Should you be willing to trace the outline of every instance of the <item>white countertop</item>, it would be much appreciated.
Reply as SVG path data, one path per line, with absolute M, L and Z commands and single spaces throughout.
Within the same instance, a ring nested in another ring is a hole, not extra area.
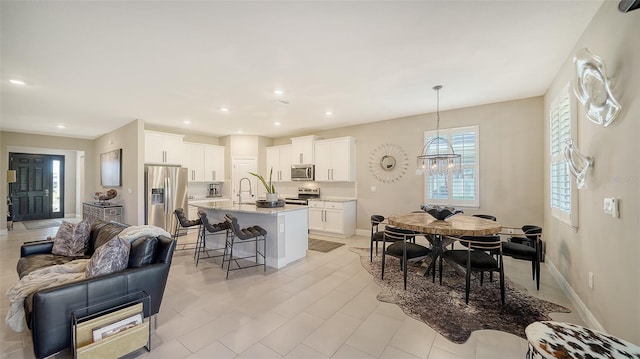
M 260 208 L 253 204 L 244 204 L 232 203 L 229 201 L 216 201 L 218 202 L 209 201 L 209 202 L 193 204 L 199 208 L 219 211 L 223 211 L 258 214 L 275 214 L 283 212 L 303 210 L 307 210 L 308 206 L 290 205 L 285 205 L 284 207 L 266 208 Z
M 188 199 L 188 204 L 191 205 L 213 202 L 221 202 L 230 201 L 230 199 L 229 198 L 221 197 L 212 197 L 208 198 L 204 197 L 205 198 L 199 197 L 195 197 L 197 198 Z
M 315 201 L 334 202 L 347 202 L 356 201 L 356 198 L 338 197 L 322 197 L 318 198 L 311 198 L 307 200 L 310 201 Z

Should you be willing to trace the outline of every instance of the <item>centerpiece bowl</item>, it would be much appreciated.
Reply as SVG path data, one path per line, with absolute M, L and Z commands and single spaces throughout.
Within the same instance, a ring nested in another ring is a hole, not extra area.
M 449 217 L 458 213 L 462 213 L 462 211 L 451 207 L 432 206 L 424 205 L 420 207 L 424 211 L 428 213 L 432 216 L 437 220 L 442 221 Z

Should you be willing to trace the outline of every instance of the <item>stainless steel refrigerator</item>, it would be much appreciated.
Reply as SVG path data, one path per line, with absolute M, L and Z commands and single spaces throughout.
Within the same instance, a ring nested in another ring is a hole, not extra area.
M 178 208 L 183 208 L 186 213 L 188 206 L 187 193 L 188 179 L 188 168 L 168 166 L 145 166 L 145 224 L 154 225 L 163 228 L 168 232 L 173 233 L 177 221 L 174 214 L 174 210 Z

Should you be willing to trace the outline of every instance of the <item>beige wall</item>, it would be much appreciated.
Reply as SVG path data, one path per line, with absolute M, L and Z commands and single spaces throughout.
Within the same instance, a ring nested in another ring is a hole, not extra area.
M 524 224 L 543 224 L 543 174 L 541 170 L 543 162 L 543 98 L 532 98 L 441 112 L 441 129 L 480 124 L 480 207 L 476 209 L 465 209 L 465 214 L 484 213 L 495 215 L 503 225 L 519 227 Z M 424 176 L 415 176 L 415 157 L 421 152 L 423 145 L 423 131 L 436 129 L 435 114 L 426 114 L 312 133 L 324 138 L 354 136 L 357 140 L 356 168 L 357 218 L 357 228 L 369 230 L 371 214 L 389 214 L 418 210 L 424 202 Z M 392 183 L 381 183 L 369 171 L 369 155 L 378 145 L 389 143 L 401 146 L 408 155 L 409 169 L 399 182 Z M 289 143 L 288 138 L 278 138 L 275 143 Z M 442 101 L 446 101 L 446 91 L 441 96 Z M 372 186 L 376 186 L 376 192 L 371 191 Z
M 77 196 L 76 191 L 77 186 L 76 179 L 77 168 L 76 163 L 77 158 L 75 151 L 82 151 L 87 155 L 93 155 L 93 141 L 89 140 L 68 138 L 64 137 L 38 135 L 9 132 L 4 131 L 0 133 L 0 155 L 1 161 L 0 170 L 3 175 L 0 178 L 0 198 L 6 198 L 8 189 L 5 175 L 8 168 L 8 153 L 13 150 L 19 149 L 31 153 L 43 153 L 60 154 L 65 155 L 65 214 L 82 215 L 76 211 Z M 6 206 L 0 206 L 0 218 L 5 218 L 7 210 Z M 0 221 L 0 230 L 6 230 L 6 220 Z M 94 181 L 93 174 L 89 173 L 86 180 Z M 89 194 L 87 193 L 80 193 L 80 198 Z
M 593 157 L 595 163 L 587 178 L 587 188 L 579 191 L 579 228 L 575 231 L 550 215 L 548 196 L 549 183 L 545 180 L 545 237 L 548 243 L 547 257 L 606 331 L 640 345 L 640 262 L 638 258 L 640 251 L 639 239 L 640 227 L 640 143 L 638 139 L 640 134 L 640 43 L 637 38 L 640 14 L 638 10 L 625 14 L 617 11 L 617 1 L 605 2 L 576 45 L 575 50 L 586 47 L 604 61 L 609 76 L 615 78 L 613 92 L 624 110 L 613 124 L 606 128 L 592 123 L 586 117 L 582 105 L 578 103 L 578 147 L 582 153 Z M 545 96 L 545 149 L 548 142 L 548 111 L 550 102 L 555 98 L 561 88 L 574 79 L 574 68 L 571 53 Z M 620 199 L 620 218 L 615 219 L 603 213 L 603 197 L 615 197 Z M 594 289 L 588 287 L 588 272 L 594 272 Z M 544 178 L 549 178 L 548 155 L 545 155 Z
M 142 120 L 136 120 L 124 126 L 98 138 L 94 142 L 94 155 L 87 158 L 87 171 L 91 171 L 96 174 L 93 181 L 87 190 L 92 193 L 98 191 L 104 192 L 112 187 L 100 187 L 100 164 L 99 160 L 100 154 L 117 149 L 122 148 L 122 186 L 114 188 L 120 193 L 116 201 L 124 207 L 125 223 L 135 225 L 144 224 L 144 125 Z M 92 197 L 84 199 L 92 202 Z

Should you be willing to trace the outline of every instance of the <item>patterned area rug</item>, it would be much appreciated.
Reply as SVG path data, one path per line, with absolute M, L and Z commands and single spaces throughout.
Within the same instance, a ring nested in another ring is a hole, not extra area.
M 325 253 L 344 245 L 344 243 L 341 243 L 323 240 L 313 238 L 309 238 L 308 241 L 308 249 Z
M 44 220 L 39 220 L 25 221 L 21 222 L 27 230 L 44 229 L 42 228 L 58 227 L 62 224 L 62 220 L 56 219 L 46 219 Z
M 486 274 L 483 286 L 479 286 L 479 280 L 472 279 L 470 291 L 469 304 L 465 304 L 465 279 L 444 261 L 443 272 L 443 284 L 439 286 L 438 273 L 436 271 L 436 283 L 432 282 L 431 276 L 426 277 L 418 274 L 419 266 L 409 265 L 407 279 L 407 291 L 403 290 L 403 275 L 400 269 L 399 260 L 394 257 L 386 257 L 384 282 L 380 279 L 381 269 L 381 256 L 374 257 L 372 264 L 369 260 L 369 248 L 350 248 L 350 250 L 360 255 L 361 263 L 366 270 L 373 275 L 374 280 L 383 289 L 377 297 L 379 301 L 397 304 L 407 315 L 424 322 L 454 343 L 464 343 L 474 330 L 490 329 L 508 332 L 526 339 L 525 327 L 536 321 L 552 320 L 547 314 L 551 312 L 570 312 L 568 308 L 529 295 L 525 289 L 505 278 L 506 293 L 504 308 L 500 303 L 500 286 L 496 274 L 493 282 L 489 282 Z

